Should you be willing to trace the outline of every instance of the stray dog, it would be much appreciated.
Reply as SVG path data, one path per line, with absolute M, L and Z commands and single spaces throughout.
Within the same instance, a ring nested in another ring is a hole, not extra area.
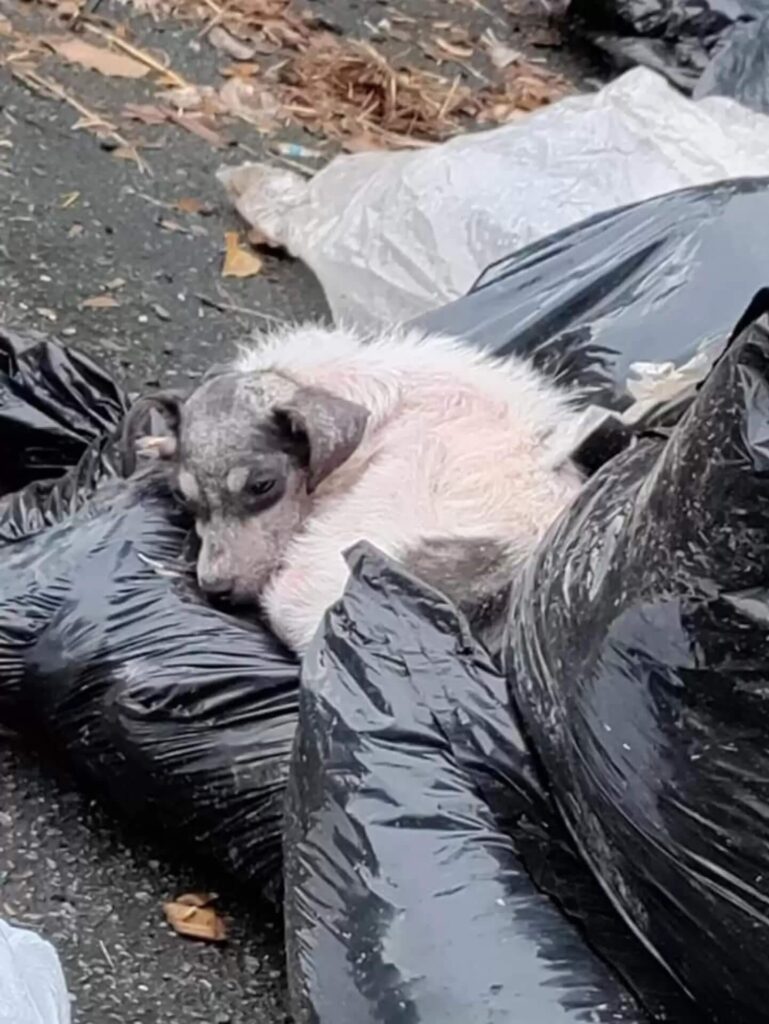
M 186 398 L 165 392 L 139 401 L 126 419 L 126 443 L 163 460 L 183 501 L 195 516 L 200 545 L 197 567 L 199 585 L 206 595 L 233 605 L 260 607 L 276 633 L 300 654 L 313 637 L 326 609 L 342 595 L 349 571 L 343 553 L 361 539 L 370 542 L 455 602 L 471 621 L 480 619 L 508 590 L 513 573 L 582 484 L 581 474 L 559 447 L 559 436 L 579 414 L 569 395 L 519 359 L 498 360 L 449 338 L 397 331 L 369 342 L 348 330 L 306 326 L 276 332 L 252 349 L 244 349 L 232 365 L 213 372 Z M 136 424 L 150 402 L 162 410 L 169 432 L 136 441 Z

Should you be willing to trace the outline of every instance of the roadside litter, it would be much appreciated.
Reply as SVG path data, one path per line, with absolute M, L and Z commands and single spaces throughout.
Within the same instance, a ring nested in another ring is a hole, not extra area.
M 410 319 L 463 296 L 490 264 L 546 236 L 599 213 L 690 186 L 738 177 L 769 174 L 769 119 L 726 99 L 688 100 L 652 71 L 636 68 L 595 94 L 570 97 L 503 128 L 472 134 L 414 153 L 367 153 L 338 157 L 309 181 L 294 172 L 262 164 L 223 168 L 217 173 L 240 214 L 257 232 L 305 262 L 320 280 L 334 317 L 369 327 Z
M 53 947 L 33 932 L 12 926 L 0 919 L 0 1020 L 5 1024 L 70 1024 L 70 1004 L 60 963 Z
M 730 97 L 753 109 L 769 113 L 769 6 L 765 0 L 699 0 L 696 4 L 683 0 L 571 0 L 567 15 L 574 29 L 583 31 L 587 39 L 621 70 L 640 63 L 663 73 L 677 86 L 697 96 L 716 95 Z

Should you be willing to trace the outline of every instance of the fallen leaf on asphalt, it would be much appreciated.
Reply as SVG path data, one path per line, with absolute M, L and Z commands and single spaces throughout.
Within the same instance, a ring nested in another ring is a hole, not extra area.
M 126 54 L 120 54 L 106 48 L 90 44 L 78 38 L 51 37 L 46 39 L 46 43 L 60 56 L 69 62 L 77 64 L 106 76 L 135 79 L 142 78 L 148 74 L 150 68 Z
M 208 899 L 190 893 L 162 906 L 169 925 L 179 934 L 183 936 L 211 942 L 224 942 L 227 936 L 224 922 L 213 908 L 207 905 Z
M 82 301 L 80 305 L 82 309 L 106 309 L 118 307 L 121 304 L 114 297 L 107 295 L 99 295 Z
M 239 241 L 239 236 L 237 232 L 225 232 L 225 256 L 222 268 L 222 277 L 246 278 L 259 274 L 263 266 L 263 261 L 258 255 L 241 247 Z
M 199 214 L 208 211 L 210 208 L 200 200 L 193 197 L 183 197 L 174 203 L 173 207 L 179 211 L 190 214 Z
M 248 61 L 252 59 L 256 52 L 255 48 L 238 39 L 220 25 L 216 25 L 208 32 L 208 40 L 216 49 L 239 61 Z

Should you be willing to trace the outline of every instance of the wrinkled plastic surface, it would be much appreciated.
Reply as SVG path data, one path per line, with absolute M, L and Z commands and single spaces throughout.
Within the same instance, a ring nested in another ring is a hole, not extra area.
M 221 169 L 219 176 L 244 218 L 304 261 L 319 278 L 335 319 L 372 327 L 411 319 L 464 295 L 488 265 L 546 236 L 599 213 L 687 187 L 729 178 L 769 175 L 769 118 L 752 112 L 731 101 L 713 97 L 694 102 L 684 97 L 655 73 L 639 67 L 595 94 L 570 97 L 501 128 L 460 137 L 441 145 L 414 152 L 361 154 L 339 157 L 307 183 L 294 173 L 260 165 Z M 694 252 L 680 251 L 679 272 L 684 274 L 694 261 Z M 543 293 L 561 287 L 555 279 L 542 286 Z
M 553 376 L 581 386 L 594 404 L 623 412 L 632 425 L 663 405 L 691 399 L 692 389 L 704 378 L 749 304 L 766 283 L 766 225 L 769 221 L 769 179 L 748 179 L 686 190 L 598 216 L 510 256 L 484 272 L 469 295 L 416 321 L 429 330 L 455 332 L 470 342 L 502 354 L 526 353 Z
M 352 576 L 343 600 L 332 609 L 304 664 L 298 733 L 288 793 L 285 850 L 286 926 L 291 1007 L 296 1024 L 364 1024 L 368 1022 L 444 1024 L 559 1024 L 563 1022 L 639 1022 L 651 1019 L 531 880 L 521 861 L 519 846 L 535 845 L 543 888 L 557 887 L 556 841 L 548 825 L 554 814 L 531 757 L 507 705 L 504 682 L 451 606 L 435 592 L 428 591 L 367 545 L 358 545 L 351 554 Z M 628 936 L 604 920 L 599 934 L 615 956 L 628 945 Z M 574 899 L 582 883 L 571 874 L 559 880 L 584 922 L 585 905 Z M 673 1020 L 695 1021 L 679 1001 Z M 593 893 L 589 900 L 594 912 L 601 899 Z
M 696 997 L 705 1018 L 728 1024 L 767 1019 L 769 932 L 765 910 L 769 896 L 769 754 L 767 548 L 769 506 L 769 330 L 765 321 L 750 326 L 734 341 L 670 436 L 649 436 L 604 467 L 554 527 L 513 593 L 506 658 L 512 696 L 573 838 L 620 913 L 677 980 Z
M 589 40 L 601 50 L 622 70 L 639 63 L 664 74 L 680 88 L 697 96 L 713 95 L 728 96 L 756 110 L 769 113 L 769 80 L 766 73 L 769 60 L 769 3 L 765 0 L 570 0 L 569 13 L 575 26 L 585 31 Z
M 0 460 L 0 495 L 17 490 L 29 482 L 55 478 L 76 463 L 89 444 L 113 429 L 126 409 L 126 398 L 107 374 L 81 353 L 61 347 L 35 332 L 21 333 L 0 327 L 0 437 L 2 456 Z
M 0 919 L 0 1024 L 70 1024 L 70 1005 L 61 965 L 53 946 L 32 932 L 12 926 Z
M 87 414 L 63 435 L 72 450 L 85 449 L 77 466 L 57 480 L 34 483 L 0 501 L 0 721 L 45 740 L 68 756 L 74 768 L 126 814 L 187 850 L 192 848 L 230 870 L 243 882 L 272 880 L 279 864 L 283 794 L 295 724 L 298 671 L 294 657 L 262 626 L 245 624 L 206 605 L 197 595 L 188 547 L 189 523 L 159 488 L 120 481 L 110 434 L 85 447 L 92 433 Z M 113 384 L 74 353 L 49 340 L 36 352 L 29 348 L 24 366 L 37 368 L 16 385 L 14 411 L 22 427 L 34 419 L 35 434 L 54 450 L 60 422 L 71 411 L 70 397 L 93 387 L 94 418 L 102 408 L 105 427 L 114 432 L 123 403 Z M 47 421 L 35 420 L 40 407 L 49 412 Z

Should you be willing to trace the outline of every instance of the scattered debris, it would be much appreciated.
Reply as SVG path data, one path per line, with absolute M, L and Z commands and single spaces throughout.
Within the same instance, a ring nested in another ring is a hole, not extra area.
M 63 195 L 61 197 L 60 209 L 64 210 L 69 208 L 75 204 L 79 199 L 82 194 L 78 191 L 73 191 Z
M 152 55 L 130 43 L 118 35 L 91 23 L 86 20 L 83 27 L 88 31 L 104 39 L 112 45 L 121 50 L 139 62 L 160 75 L 162 83 L 169 86 L 183 87 L 187 84 L 186 80 L 167 65 L 156 59 Z
M 208 33 L 208 40 L 215 48 L 238 61 L 250 61 L 256 54 L 256 48 L 236 38 L 226 29 L 219 25 L 215 25 Z
M 205 203 L 201 200 L 193 197 L 183 197 L 172 204 L 174 209 L 187 214 L 195 214 L 208 215 L 212 213 L 214 208 L 209 204 Z
M 80 304 L 80 309 L 108 309 L 120 306 L 119 301 L 112 296 L 103 294 L 82 301 Z
M 493 30 L 489 28 L 481 37 L 481 41 L 487 53 L 492 64 L 498 69 L 503 70 L 513 63 L 523 60 L 523 55 L 520 51 L 510 47 L 497 38 Z
M 179 934 L 183 936 L 216 943 L 226 941 L 227 936 L 224 922 L 210 904 L 214 897 L 207 895 L 187 894 L 163 905 L 164 914 L 169 925 Z
M 55 52 L 67 61 L 100 73 L 105 76 L 135 79 L 145 77 L 149 72 L 149 68 L 132 57 L 100 46 L 93 45 L 75 36 L 46 37 L 45 43 Z
M 12 64 L 11 69 L 13 75 L 34 91 L 42 93 L 67 104 L 82 116 L 73 126 L 73 130 L 83 129 L 92 131 L 103 140 L 110 140 L 117 147 L 123 148 L 137 164 L 142 171 L 149 170 L 135 148 L 117 130 L 115 126 L 87 107 L 52 79 L 40 75 L 32 68 Z
M 441 37 L 436 37 L 436 44 L 438 48 L 452 58 L 460 61 L 472 58 L 475 52 L 473 46 L 462 45 L 453 43 L 448 40 Z
M 456 115 L 471 112 L 471 93 L 467 86 L 447 80 L 441 76 L 411 68 L 397 68 L 370 44 L 349 40 L 341 40 L 329 33 L 315 37 L 308 47 L 285 66 L 281 76 L 286 87 L 285 110 L 294 120 L 314 131 L 336 138 L 365 135 L 379 140 L 380 146 L 391 145 L 409 146 L 442 139 L 461 129 Z
M 238 232 L 225 232 L 225 256 L 222 267 L 222 277 L 229 277 L 244 278 L 257 275 L 262 271 L 263 261 L 256 253 L 249 251 L 241 246 Z

